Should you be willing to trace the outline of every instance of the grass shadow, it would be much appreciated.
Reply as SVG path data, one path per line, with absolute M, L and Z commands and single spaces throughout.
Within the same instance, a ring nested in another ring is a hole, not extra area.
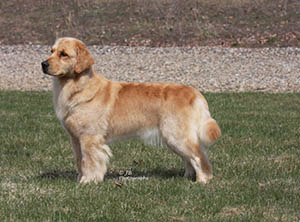
M 52 170 L 48 170 L 42 173 L 37 177 L 40 179 L 46 179 L 55 180 L 65 178 L 63 179 L 72 180 L 77 180 L 78 173 L 74 170 L 64 170 L 50 169 Z
M 183 177 L 183 173 L 184 174 L 182 169 L 171 169 L 153 168 L 155 169 L 151 169 L 144 171 L 136 170 L 132 170 L 132 171 L 129 175 L 124 173 L 124 174 L 117 171 L 108 172 L 105 177 L 107 179 L 118 179 L 124 177 L 129 179 L 132 178 L 143 178 L 141 177 L 150 178 L 155 178 L 168 179 L 172 178 Z
M 137 172 L 137 174 L 141 174 L 141 176 L 146 176 L 156 178 L 165 178 L 165 179 L 177 177 L 181 177 L 183 176 L 183 172 L 182 169 L 166 169 L 156 168 L 145 172 Z
M 147 171 L 146 172 L 137 170 L 133 170 L 131 175 L 124 175 L 122 174 L 118 171 L 111 171 L 106 174 L 104 179 L 119 179 L 120 177 L 133 178 L 138 178 L 142 177 L 151 178 L 156 178 L 167 179 L 172 178 L 183 177 L 183 171 L 180 169 L 168 169 L 154 168 L 156 169 L 151 169 Z M 77 180 L 78 173 L 74 170 L 63 170 L 51 169 L 49 170 L 45 170 L 47 171 L 41 173 L 37 178 L 41 179 L 54 180 L 62 179 L 73 180 Z

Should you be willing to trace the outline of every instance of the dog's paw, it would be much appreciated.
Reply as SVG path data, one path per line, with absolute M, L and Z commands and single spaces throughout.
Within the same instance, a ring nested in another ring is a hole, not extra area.
M 83 184 L 87 184 L 91 182 L 92 182 L 92 180 L 85 176 L 82 176 L 79 181 L 79 183 Z
M 103 181 L 103 176 L 99 175 L 87 176 L 85 176 L 84 175 L 80 177 L 79 182 L 79 183 L 83 184 L 94 183 L 96 184 Z
M 209 182 L 213 177 L 213 175 L 211 174 L 207 174 L 209 175 L 205 175 L 197 176 L 197 182 L 201 184 L 208 184 Z

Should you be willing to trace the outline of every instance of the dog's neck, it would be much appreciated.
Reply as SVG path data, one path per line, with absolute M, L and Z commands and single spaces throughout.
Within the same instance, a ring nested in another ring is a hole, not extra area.
M 68 106 L 70 111 L 70 107 L 75 107 L 80 103 L 88 101 L 93 98 L 101 87 L 102 86 L 101 81 L 105 81 L 105 78 L 99 75 L 95 74 L 91 68 L 90 68 L 77 75 L 73 78 L 61 77 L 63 78 L 53 78 L 53 101 L 56 107 L 61 107 L 58 109 L 63 110 L 63 106 Z
M 57 92 L 61 93 L 61 91 L 66 91 L 72 94 L 74 94 L 84 90 L 92 87 L 94 89 L 96 87 L 93 87 L 95 85 L 94 82 L 97 81 L 96 75 L 91 68 L 88 69 L 78 74 L 74 74 L 74 76 L 70 77 L 69 76 L 58 78 L 53 78 L 53 86 Z
M 59 82 L 60 87 L 63 88 L 70 84 L 75 85 L 80 88 L 84 88 L 84 87 L 89 81 L 89 80 L 93 78 L 95 74 L 93 72 L 92 68 L 88 68 L 90 69 L 84 70 L 84 71 L 80 73 L 72 74 L 72 76 L 67 76 L 69 75 L 59 78 L 54 78 L 55 81 Z

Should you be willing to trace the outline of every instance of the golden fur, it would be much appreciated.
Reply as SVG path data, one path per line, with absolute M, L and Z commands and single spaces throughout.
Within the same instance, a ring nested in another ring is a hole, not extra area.
M 53 100 L 56 113 L 64 128 L 69 134 L 76 159 L 79 173 L 78 180 L 82 183 L 102 181 L 107 170 L 107 166 L 111 152 L 107 144 L 115 140 L 136 136 L 147 142 L 158 145 L 164 144 L 181 157 L 185 166 L 185 177 L 191 177 L 196 176 L 196 180 L 201 183 L 207 183 L 212 177 L 212 168 L 205 153 L 205 148 L 213 144 L 221 135 L 220 128 L 209 112 L 206 100 L 197 90 L 188 86 L 171 83 L 129 83 L 112 81 L 93 71 L 92 67 L 94 60 L 84 43 L 74 38 L 61 38 L 56 41 L 52 48 L 50 57 L 42 63 L 43 72 L 53 76 Z

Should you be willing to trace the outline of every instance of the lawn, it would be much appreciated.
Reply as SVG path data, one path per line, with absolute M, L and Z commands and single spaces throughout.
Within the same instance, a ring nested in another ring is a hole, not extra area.
M 114 155 L 111 161 L 108 174 L 102 184 L 79 185 L 76 180 L 75 164 L 69 140 L 56 118 L 52 106 L 51 92 L 16 92 L 0 91 L 0 221 L 215 221 L 300 221 L 300 215 L 300 138 L 300 94 L 231 93 L 206 93 L 212 114 L 218 120 L 223 132 L 223 137 L 207 152 L 214 169 L 214 179 L 207 185 L 200 185 L 193 181 L 183 178 L 183 165 L 178 157 L 166 149 L 149 147 L 137 141 L 122 142 L 111 147 Z

